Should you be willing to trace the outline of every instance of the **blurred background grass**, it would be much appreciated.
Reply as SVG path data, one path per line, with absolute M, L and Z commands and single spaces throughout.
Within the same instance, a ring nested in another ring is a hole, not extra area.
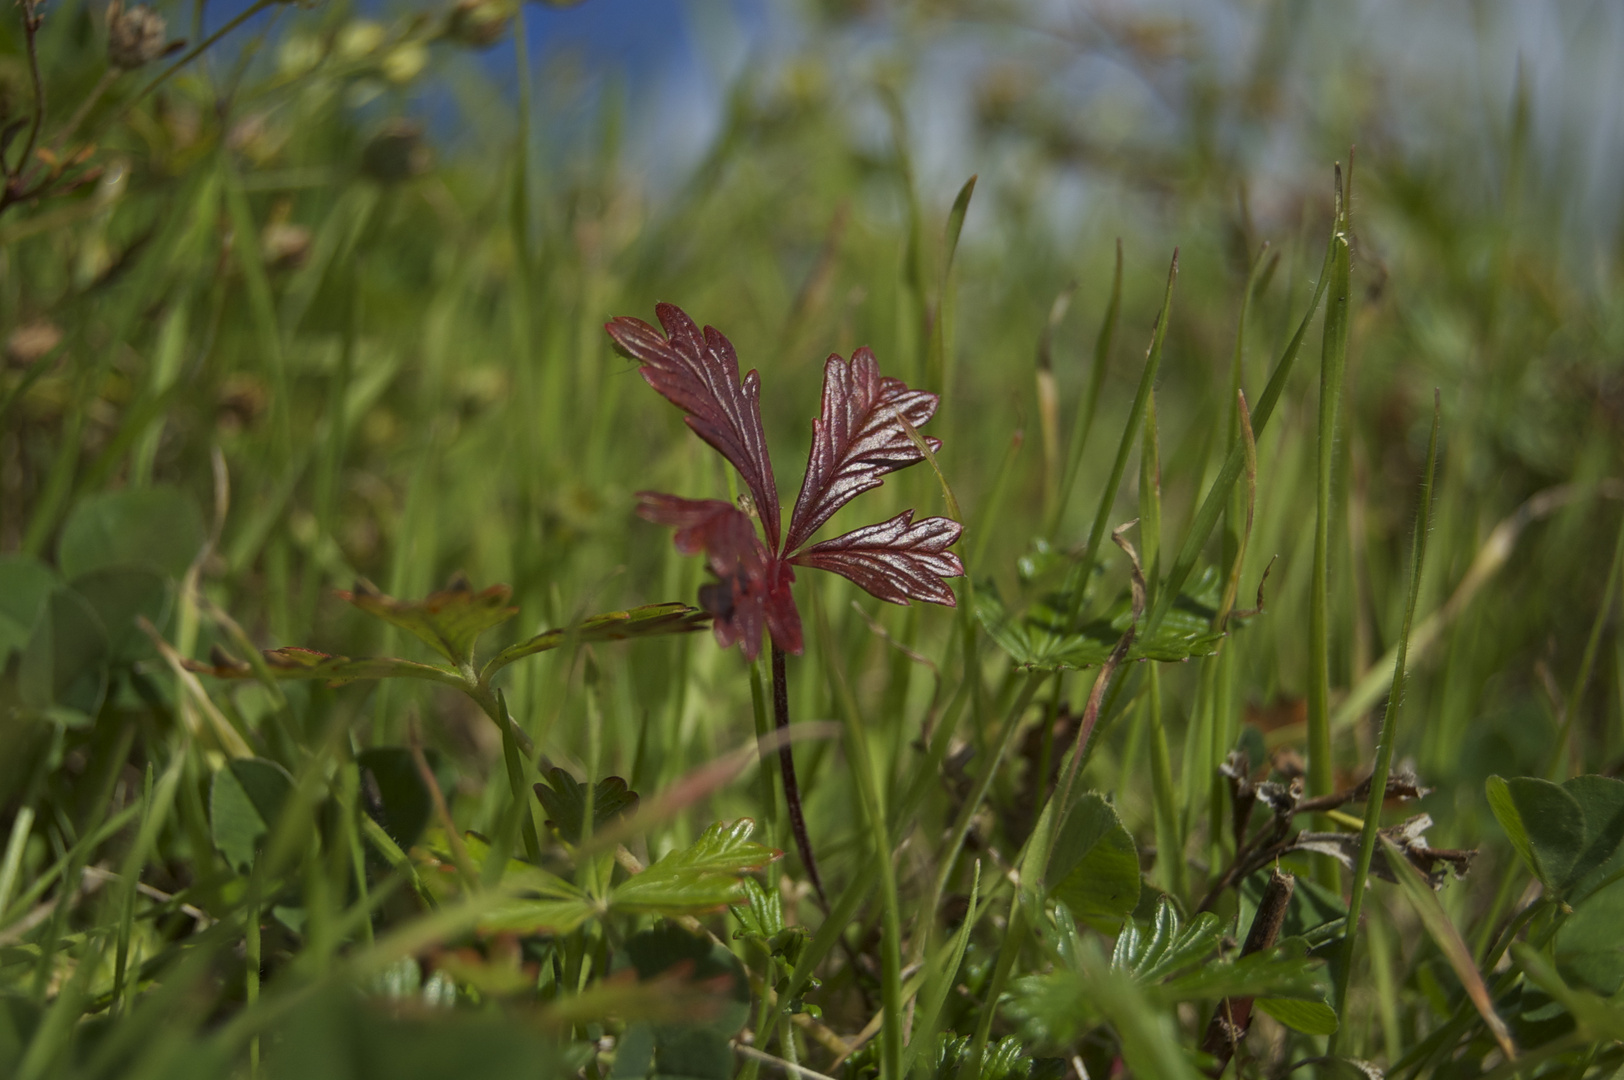
M 1016 592 L 1015 561 L 1041 538 L 1069 548 L 1084 539 L 1135 384 L 1174 247 L 1178 278 L 1158 390 L 1164 548 L 1180 541 L 1230 439 L 1230 364 L 1251 261 L 1277 258 L 1250 308 L 1242 385 L 1254 399 L 1311 294 L 1330 222 L 1332 164 L 1354 145 L 1352 340 L 1334 497 L 1332 689 L 1341 696 L 1394 644 L 1434 387 L 1442 394 L 1444 447 L 1420 615 L 1438 611 L 1482 558 L 1502 556 L 1415 657 L 1400 751 L 1438 791 L 1425 805 L 1445 846 L 1488 845 L 1475 873 L 1491 884 L 1445 893 L 1463 924 L 1487 918 L 1508 862 L 1480 795 L 1488 774 L 1618 773 L 1624 767 L 1624 639 L 1614 599 L 1601 594 L 1619 527 L 1624 472 L 1624 18 L 1611 5 L 841 3 L 689 6 L 590 0 L 576 9 L 525 8 L 526 50 L 468 43 L 477 17 L 503 30 L 516 13 L 499 5 L 272 8 L 151 95 L 136 97 L 149 71 L 119 76 L 88 106 L 100 179 L 67 196 L 13 207 L 0 219 L 0 549 L 51 558 L 64 520 L 107 489 L 172 485 L 209 515 L 223 455 L 230 507 L 201 592 L 264 646 L 302 644 L 354 656 L 416 648 L 332 596 L 361 575 L 395 596 L 419 596 L 464 570 L 476 584 L 513 584 L 524 634 L 630 605 L 694 597 L 700 569 L 631 514 L 641 488 L 727 498 L 730 477 L 610 348 L 602 324 L 619 313 L 649 318 L 657 299 L 722 329 L 762 376 L 764 417 L 782 488 L 790 489 L 816 412 L 822 357 L 873 347 L 885 372 L 942 394 L 940 463 L 969 525 L 961 550 L 976 577 Z M 751 734 L 749 684 L 705 636 L 603 650 L 602 712 L 583 691 L 571 656 L 553 653 L 511 671 L 509 699 L 548 758 L 600 761 L 647 793 Z M 1318 328 L 1259 450 L 1257 523 L 1242 575 L 1243 605 L 1271 559 L 1266 614 L 1235 636 L 1236 674 L 1227 708 L 1276 748 L 1301 747 L 1313 506 Z M 840 581 L 812 581 L 889 775 L 905 775 L 934 684 L 851 608 L 944 665 L 952 615 L 879 606 Z M 458 764 L 460 824 L 490 829 L 505 799 L 494 730 L 461 699 L 394 685 L 290 690 L 295 741 L 342 717 L 359 745 L 401 743 L 411 718 Z M 104 70 L 101 11 L 71 3 L 46 9 L 47 141 Z M 1122 317 L 1074 494 L 1050 536 L 1047 515 L 1104 316 L 1117 241 L 1124 257 Z M 858 828 L 857 799 L 827 748 L 807 751 L 802 786 L 838 876 Z M 1131 828 L 1151 836 L 1142 734 L 1117 723 L 1089 769 Z M 924 470 L 894 477 L 861 510 L 944 512 L 941 490 Z M 1369 762 L 1378 694 L 1337 731 L 1337 767 L 1351 779 Z M 23 116 L 30 99 L 20 30 L 6 20 L 0 99 Z M 1163 673 L 1176 764 L 1197 679 L 1195 665 Z M 1037 396 L 1039 344 L 1058 296 L 1072 295 L 1050 343 L 1059 413 Z M 86 780 L 72 737 L 43 750 L 64 803 Z M 951 278 L 942 244 L 952 194 L 979 175 Z M 756 810 L 742 785 L 662 844 Z M 811 664 L 795 683 L 797 717 L 838 711 Z M 174 36 L 197 38 L 233 13 L 162 7 Z M 256 732 L 275 704 L 254 685 L 220 693 Z M 1589 683 L 1573 691 L 1597 612 L 1612 604 Z M 1135 471 L 1111 521 L 1137 516 Z M 216 620 L 181 647 L 231 642 Z M 1015 771 L 997 787 L 1012 804 L 1029 781 Z M 28 785 L 15 769 L 0 798 L 15 806 Z M 987 641 L 981 657 L 992 678 L 1006 663 Z

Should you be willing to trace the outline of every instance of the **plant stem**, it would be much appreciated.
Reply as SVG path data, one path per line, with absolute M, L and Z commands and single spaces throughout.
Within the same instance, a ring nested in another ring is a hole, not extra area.
M 1415 527 L 1407 602 L 1390 692 L 1379 738 L 1357 861 L 1353 872 L 1342 959 L 1337 978 L 1337 1009 L 1345 1022 L 1347 997 L 1358 934 L 1358 922 L 1367 878 L 1372 859 L 1396 741 L 1396 723 L 1402 696 L 1408 645 L 1416 608 L 1429 528 L 1437 453 L 1440 406 L 1435 391 L 1435 404 L 1426 469 Z M 1330 1036 L 1330 1052 L 1335 1053 L 1340 1030 Z
M 778 750 L 787 810 L 796 845 L 805 869 L 823 908 L 828 909 L 827 896 L 819 874 L 806 828 L 798 785 L 794 768 L 791 745 L 786 743 Z M 775 645 L 771 648 L 772 674 L 772 698 L 775 727 L 782 732 L 789 727 L 789 709 L 785 653 Z

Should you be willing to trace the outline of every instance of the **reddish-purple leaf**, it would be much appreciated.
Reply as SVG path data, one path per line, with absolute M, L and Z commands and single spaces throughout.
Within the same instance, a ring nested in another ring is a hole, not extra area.
M 708 566 L 718 580 L 700 587 L 699 604 L 713 616 L 713 634 L 723 649 L 740 642 L 748 659 L 758 656 L 763 631 L 770 633 L 775 644 L 786 652 L 800 654 L 803 646 L 800 622 L 790 590 L 794 572 L 787 564 L 773 557 L 757 534 L 750 518 L 738 508 L 719 500 L 692 500 L 644 491 L 639 497 L 638 514 L 647 520 L 677 528 L 674 544 L 684 554 L 706 553 Z
M 641 363 L 640 373 L 651 386 L 686 413 L 689 426 L 736 467 L 748 488 L 764 523 L 770 544 L 776 551 L 780 535 L 778 498 L 759 411 L 759 376 L 752 369 L 740 383 L 738 359 L 730 342 L 711 326 L 701 332 L 694 322 L 677 306 L 662 302 L 655 307 L 665 335 L 640 319 L 619 316 L 606 324 L 606 330 L 624 353 Z
M 865 527 L 810 547 L 790 557 L 791 563 L 820 568 L 843 575 L 879 599 L 905 605 L 910 598 L 956 607 L 955 597 L 942 578 L 962 576 L 965 570 L 957 556 L 945 550 L 958 540 L 963 526 L 950 518 L 934 517 L 913 523 L 911 509 L 883 523 Z
M 884 474 L 924 460 L 898 416 L 917 429 L 935 414 L 940 400 L 934 393 L 910 389 L 899 379 L 881 377 L 874 354 L 865 346 L 857 350 L 848 362 L 833 354 L 826 362 L 821 415 L 816 421 L 805 479 L 798 497 L 783 550 L 793 552 L 806 542 L 836 511 L 861 492 L 881 485 Z M 926 439 L 933 452 L 941 446 L 939 440 Z

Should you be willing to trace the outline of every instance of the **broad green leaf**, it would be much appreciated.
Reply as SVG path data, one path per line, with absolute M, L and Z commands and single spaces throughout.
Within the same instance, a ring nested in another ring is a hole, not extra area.
M 168 580 L 162 573 L 147 567 L 124 565 L 102 567 L 75 578 L 69 585 L 96 613 L 107 636 L 110 663 L 126 664 L 156 656 L 156 649 L 137 623 L 142 617 L 155 626 L 162 626 L 170 608 L 171 592 Z
M 61 583 L 55 571 L 35 557 L 21 554 L 0 555 L 0 671 L 4 668 L 10 652 L 26 647 L 49 592 Z
M 1217 916 L 1210 912 L 1201 912 L 1189 926 L 1183 925 L 1171 900 L 1164 895 L 1159 901 L 1151 924 L 1144 931 L 1132 920 L 1128 921 L 1117 939 L 1112 958 L 1112 967 L 1129 972 L 1144 985 L 1154 983 L 1212 955 L 1222 937 L 1223 929 Z
M 1103 796 L 1090 792 L 1080 797 L 1064 821 L 1052 852 L 1047 876 L 1050 897 L 1062 901 L 1077 919 L 1104 933 L 1115 934 L 1138 902 L 1141 882 L 1138 853 L 1132 837 Z
M 83 500 L 66 519 L 58 545 L 57 562 L 64 577 L 71 580 L 96 569 L 117 565 L 143 565 L 177 578 L 183 575 L 202 547 L 207 536 L 202 513 L 191 496 L 174 487 L 156 486 L 101 493 Z
M 243 758 L 230 761 L 214 775 L 210 798 L 210 816 L 213 842 L 232 868 L 245 873 L 251 868 L 260 843 L 271 831 L 294 788 L 293 778 L 277 763 L 262 758 Z
M 422 777 L 412 751 L 403 747 L 377 747 L 361 752 L 356 759 L 360 774 L 362 796 L 368 812 L 404 851 L 419 841 L 433 814 L 432 796 Z
M 726 1039 L 738 1033 L 749 1020 L 751 998 L 749 984 L 742 963 L 730 950 L 706 937 L 694 934 L 676 925 L 667 923 L 632 935 L 625 942 L 626 957 L 641 980 L 646 981 L 663 975 L 678 974 L 687 982 L 693 984 L 696 995 L 704 998 L 703 1019 L 696 1017 L 693 1026 L 703 1027 Z
M 1335 1033 L 1340 1025 L 1335 1011 L 1324 999 L 1272 998 L 1257 998 L 1254 1003 L 1256 1008 L 1266 1013 L 1293 1030 L 1310 1035 L 1329 1035 Z
M 549 816 L 547 824 L 556 829 L 563 840 L 571 844 L 579 844 L 582 840 L 588 789 L 563 769 L 554 767 L 546 773 L 547 782 L 534 784 L 535 793 Z M 632 813 L 638 805 L 639 795 L 629 790 L 625 780 L 617 776 L 610 776 L 594 784 L 592 801 L 593 835 L 618 817 Z
M 782 852 L 749 840 L 754 822 L 747 817 L 731 824 L 715 823 L 690 847 L 670 854 L 613 889 L 610 902 L 617 911 L 669 915 L 692 914 L 718 909 L 746 898 L 740 877 L 781 857 Z
M 1559 926 L 1553 940 L 1554 958 L 1565 979 L 1607 996 L 1615 994 L 1624 984 L 1624 877 L 1589 894 Z
M 1014 1036 L 1008 1036 L 987 1046 L 982 1061 L 978 1080 L 1020 1080 L 1028 1076 L 1031 1058 L 1020 1040 Z M 930 1073 L 932 1080 L 955 1080 L 968 1054 L 973 1036 L 942 1032 L 937 1038 Z
M 1564 881 L 1564 888 L 1570 903 L 1577 903 L 1610 876 L 1624 868 L 1624 781 L 1597 775 L 1587 775 L 1568 779 L 1561 787 L 1579 804 L 1585 820 L 1583 847 Z
M 1164 983 L 1152 991 L 1159 1000 L 1168 1002 L 1229 997 L 1260 997 L 1323 1000 L 1325 991 L 1320 977 L 1324 962 L 1308 955 L 1306 942 L 1299 938 L 1288 938 L 1272 949 L 1241 956 L 1230 962 L 1210 963 Z
M 1568 986 L 1550 960 L 1540 952 L 1523 942 L 1513 942 L 1510 948 L 1511 955 L 1530 980 L 1557 1000 L 1590 1032 L 1598 1037 L 1624 1041 L 1624 1008 L 1617 1003 L 1606 1001 L 1594 994 Z
M 385 595 L 365 581 L 358 581 L 353 592 L 339 592 L 339 596 L 359 608 L 416 636 L 453 664 L 471 663 L 478 638 L 487 630 L 517 615 L 518 608 L 510 605 L 511 587 L 500 584 L 476 592 L 464 577 L 457 575 L 446 588 L 417 601 L 402 601 Z
M 99 617 L 83 597 L 69 588 L 57 587 L 47 597 L 21 659 L 18 675 L 19 693 L 23 704 L 39 710 L 59 706 L 94 718 L 100 708 L 107 686 L 108 642 Z
M 1133 620 L 1131 595 L 1124 594 L 1103 613 L 1072 625 L 1070 616 L 1076 597 L 1070 592 L 1048 593 L 1018 616 L 1008 611 L 993 581 L 977 583 L 975 599 L 977 617 L 992 638 L 1021 666 L 1046 670 L 1098 666 L 1106 660 Z M 1225 635 L 1211 631 L 1218 598 L 1218 574 L 1210 569 L 1201 579 L 1194 594 L 1180 596 L 1155 632 L 1135 639 L 1126 659 L 1176 662 L 1213 653 Z
M 1559 891 L 1584 848 L 1586 815 L 1574 796 L 1556 784 L 1538 778 L 1518 777 L 1507 780 L 1492 775 L 1486 783 L 1486 793 L 1492 811 L 1514 847 L 1534 874 L 1549 888 Z
M 483 674 L 487 679 L 503 667 L 520 658 L 557 648 L 569 641 L 584 643 L 615 641 L 699 630 L 710 626 L 710 613 L 674 602 L 648 605 L 628 610 L 594 615 L 569 628 L 550 630 L 510 646 L 489 661 Z

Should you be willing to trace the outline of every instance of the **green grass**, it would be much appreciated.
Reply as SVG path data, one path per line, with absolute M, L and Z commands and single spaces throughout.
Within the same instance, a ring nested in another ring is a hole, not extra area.
M 1212 1013 L 1255 1016 L 1231 1075 L 1352 1075 L 1326 1054 L 1374 1062 L 1389 1076 L 1610 1076 L 1624 1064 L 1622 832 L 1624 752 L 1624 285 L 1614 243 L 1576 251 L 1563 178 L 1535 168 L 1528 93 L 1412 147 L 1385 128 L 1387 101 L 1341 81 L 1374 59 L 1277 6 L 1258 12 L 1265 44 L 1326 63 L 1305 92 L 1271 52 L 1243 80 L 1173 82 L 1177 133 L 1114 141 L 1042 90 L 1040 73 L 991 69 L 976 88 L 978 182 L 935 190 L 920 178 L 904 62 L 937 31 L 929 19 L 897 29 L 898 65 L 859 81 L 833 62 L 843 23 L 815 23 L 803 55 L 743 75 L 692 179 L 656 198 L 626 158 L 614 105 L 585 134 L 552 120 L 575 110 L 563 62 L 519 56 L 526 94 L 510 104 L 438 16 L 389 24 L 372 46 L 343 7 L 283 11 L 259 51 L 184 64 L 147 93 L 168 60 L 103 81 L 102 17 L 53 8 L 39 36 L 47 149 L 81 102 L 102 178 L 0 210 L 0 929 L 0 1073 L 32 1078 L 447 1075 L 1001 1077 L 1200 1076 Z M 632 512 L 639 489 L 732 499 L 739 482 L 611 348 L 601 324 L 661 299 L 724 331 L 761 376 L 764 423 L 786 484 L 806 452 L 824 356 L 872 345 L 885 373 L 942 395 L 932 464 L 893 475 L 823 535 L 902 512 L 963 515 L 958 608 L 885 606 L 833 575 L 800 575 L 807 655 L 789 661 L 795 763 L 830 909 L 809 892 L 770 752 L 769 677 L 672 608 L 592 617 L 696 599 L 703 568 Z M 1264 102 L 1309 93 L 1298 175 L 1258 198 L 1232 130 Z M 1477 849 L 1465 876 L 1390 873 L 1392 828 L 1424 811 L 1431 849 Z M 467 126 L 421 161 L 405 117 L 433 84 L 462 101 Z M 1240 956 L 1274 865 L 1297 875 L 1281 929 Z M 28 70 L 16 11 L 4 19 L 6 108 L 28 117 Z M 1411 767 L 1431 794 L 1405 805 L 1350 788 Z M 1305 797 L 1349 793 L 1308 820 L 1270 809 L 1300 775 Z M 1168 69 L 1152 38 L 1123 38 L 1113 60 L 1150 75 Z M 333 654 L 323 679 L 286 679 L 287 645 Z M 1135 605 L 1128 551 L 1103 540 L 1129 521 L 1147 592 Z M 1082 174 L 1095 201 L 1067 218 L 1058 189 Z M 1357 139 L 1350 203 L 1331 167 Z M 890 125 L 878 147 L 851 120 L 871 112 Z M 1357 883 L 1327 849 L 1379 872 Z

